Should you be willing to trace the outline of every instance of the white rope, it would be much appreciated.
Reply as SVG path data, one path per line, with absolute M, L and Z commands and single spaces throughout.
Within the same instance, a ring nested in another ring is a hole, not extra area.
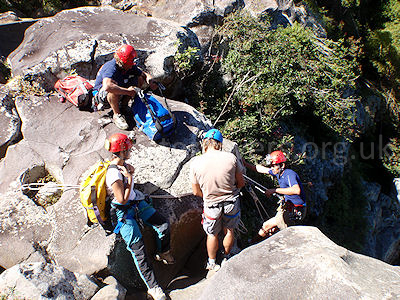
M 38 191 L 44 186 L 50 182 L 46 182 L 48 183 L 35 183 L 23 184 L 21 187 L 22 190 L 28 189 L 34 191 Z M 80 187 L 79 185 L 65 184 L 61 184 L 57 183 L 53 182 L 55 183 L 49 188 L 54 188 L 73 189 L 79 189 Z M 52 181 L 51 183 L 53 183 Z

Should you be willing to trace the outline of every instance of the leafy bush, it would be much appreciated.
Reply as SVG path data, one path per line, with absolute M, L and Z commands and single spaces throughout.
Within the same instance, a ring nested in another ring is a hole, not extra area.
M 243 145 L 253 144 L 245 152 L 256 151 L 258 144 L 253 141 L 259 141 L 265 144 L 273 140 L 278 141 L 288 136 L 282 132 L 281 124 L 290 116 L 294 116 L 301 111 L 308 111 L 339 135 L 351 140 L 358 136 L 359 131 L 354 115 L 357 99 L 351 91 L 355 87 L 359 72 L 357 60 L 358 54 L 357 41 L 344 42 L 319 39 L 310 31 L 298 24 L 288 27 L 271 30 L 269 22 L 266 18 L 259 20 L 243 13 L 237 13 L 226 19 L 219 32 L 228 47 L 227 55 L 223 60 L 223 71 L 231 76 L 228 93 L 223 102 L 215 106 L 221 110 L 215 121 L 218 126 L 224 123 L 223 128 L 228 137 Z
M 388 170 L 396 177 L 400 177 L 400 138 L 398 137 L 390 139 L 390 143 L 388 145 L 388 154 L 383 156 L 383 163 L 387 170 Z

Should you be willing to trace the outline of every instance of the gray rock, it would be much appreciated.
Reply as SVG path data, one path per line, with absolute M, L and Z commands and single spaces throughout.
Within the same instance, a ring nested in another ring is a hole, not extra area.
M 98 289 L 98 286 L 85 275 L 74 273 L 62 267 L 51 264 L 42 263 L 29 263 L 17 265 L 7 270 L 0 275 L 0 293 L 13 298 L 40 299 L 90 299 Z
M 150 15 L 154 17 L 170 21 L 176 22 L 184 26 L 193 27 L 200 25 L 214 26 L 220 22 L 222 18 L 235 10 L 240 8 L 245 5 L 243 0 L 194 1 L 190 0 L 178 1 L 154 1 L 150 0 L 138 1 L 122 1 L 118 0 L 116 1 L 105 1 L 102 5 L 107 5 L 111 4 L 120 9 L 134 11 L 139 14 Z
M 7 156 L 0 162 L 0 214 L 2 233 L 0 237 L 0 265 L 9 267 L 36 257 L 49 261 L 54 261 L 72 271 L 87 274 L 91 274 L 104 270 L 112 273 L 126 288 L 140 285 L 141 280 L 135 273 L 135 267 L 125 244 L 115 240 L 115 235 L 106 236 L 104 231 L 100 226 L 89 228 L 86 224 L 86 217 L 76 188 L 81 174 L 99 159 L 106 159 L 111 156 L 103 147 L 105 137 L 118 131 L 113 123 L 103 127 L 97 122 L 102 116 L 99 112 L 95 113 L 80 111 L 68 103 L 59 103 L 55 97 L 48 98 L 33 96 L 16 100 L 16 106 L 22 121 L 21 129 L 24 139 L 8 148 Z M 185 194 L 192 193 L 188 175 L 188 162 L 199 151 L 198 136 L 200 132 L 209 129 L 210 123 L 204 116 L 186 104 L 174 101 L 168 101 L 178 121 L 175 133 L 167 140 L 163 140 L 158 144 L 149 140 L 144 134 L 135 129 L 127 134 L 135 135 L 136 140 L 130 161 L 135 167 L 135 184 L 145 192 L 159 194 L 153 200 L 153 205 L 170 221 L 172 229 L 172 250 L 178 264 L 172 266 L 165 266 L 160 263 L 155 263 L 154 268 L 161 284 L 167 285 L 183 266 L 190 255 L 204 236 L 200 222 L 202 200 Z M 47 171 L 59 182 L 73 188 L 65 188 L 59 201 L 45 209 L 34 204 L 33 200 L 24 195 L 20 191 L 22 184 L 34 182 Z M 155 245 L 153 232 L 147 229 L 144 234 L 149 256 L 154 255 Z M 234 144 L 230 144 L 230 150 L 236 149 Z
M 9 11 L 8 12 L 0 13 L 0 24 L 3 24 L 11 22 L 19 21 L 20 19 L 15 12 Z
M 15 107 L 14 102 L 10 93 L 9 89 L 5 86 L 0 86 L 0 149 L 0 159 L 4 157 L 7 149 L 9 145 L 18 140 L 20 136 L 20 132 L 21 122 Z
M 323 299 L 327 298 L 334 299 L 396 299 L 400 293 L 400 267 L 395 267 L 378 260 L 349 251 L 335 244 L 325 236 L 316 227 L 295 226 L 279 232 L 267 240 L 246 249 L 226 262 L 218 272 L 211 278 L 199 299 Z
M 364 250 L 367 255 L 380 259 L 392 264 L 397 264 L 400 251 L 400 243 L 399 239 L 400 233 L 400 203 L 394 198 L 381 193 L 381 186 L 376 183 L 372 183 L 363 181 L 364 194 L 368 202 L 368 207 L 366 215 L 367 223 L 367 235 Z
M 124 300 L 126 295 L 127 290 L 120 284 L 119 284 L 117 280 L 111 276 L 108 276 L 104 281 L 107 285 L 99 290 L 91 299 L 92 300 Z
M 319 37 L 326 38 L 327 34 L 323 24 L 321 22 L 311 11 L 307 5 L 302 3 L 296 5 L 293 0 L 253 0 L 246 3 L 245 9 L 254 15 L 259 15 L 263 13 L 268 13 L 272 19 L 271 27 L 275 28 L 279 25 L 287 26 L 288 25 L 292 25 L 295 21 L 310 29 Z
M 98 70 L 103 63 L 111 58 L 116 48 L 124 42 L 130 43 L 135 47 L 146 70 L 165 83 L 170 82 L 175 82 L 171 69 L 171 65 L 168 58 L 174 55 L 177 49 L 175 45 L 178 40 L 194 47 L 198 47 L 198 41 L 194 34 L 174 23 L 127 13 L 108 7 L 87 7 L 63 11 L 52 17 L 39 20 L 26 31 L 24 40 L 21 44 L 8 58 L 14 75 L 21 75 L 40 82 L 48 91 L 53 89 L 53 85 L 57 79 L 65 76 L 70 70 L 74 69 L 81 75 L 93 80 Z
M 399 203 L 400 203 L 400 178 L 395 178 L 393 181 L 395 186 L 397 198 Z
M 28 259 L 50 238 L 52 229 L 51 224 L 52 219 L 42 207 L 37 206 L 28 198 L 20 192 L 10 192 L 1 196 L 0 201 L 0 218 L 1 222 L 0 229 L 0 265 L 6 268 L 9 268 L 20 262 Z

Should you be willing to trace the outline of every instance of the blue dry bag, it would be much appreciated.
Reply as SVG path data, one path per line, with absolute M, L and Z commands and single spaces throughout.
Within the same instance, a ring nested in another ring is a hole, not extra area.
M 147 135 L 150 139 L 155 141 L 159 140 L 163 137 L 167 137 L 171 135 L 175 127 L 175 119 L 171 111 L 167 109 L 154 97 L 151 95 L 145 94 L 141 91 L 135 95 L 134 103 L 132 109 L 137 127 Z M 167 108 L 169 106 L 165 100 Z

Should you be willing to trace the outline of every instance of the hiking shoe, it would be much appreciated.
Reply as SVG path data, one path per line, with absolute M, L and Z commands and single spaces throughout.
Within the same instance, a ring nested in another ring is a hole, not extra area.
M 155 300 L 166 300 L 166 296 L 161 287 L 157 286 L 154 287 L 148 290 L 147 293 Z
M 215 271 L 215 272 L 219 270 L 220 269 L 220 265 L 219 265 L 215 263 L 213 263 L 207 262 L 207 264 L 206 269 L 210 271 Z
M 128 125 L 125 118 L 122 114 L 114 114 L 113 119 L 114 124 L 120 129 L 123 130 L 127 130 L 129 126 Z
M 155 255 L 155 259 L 158 261 L 160 261 L 167 265 L 170 264 L 174 264 L 175 262 L 175 260 L 173 256 L 172 255 L 170 250 L 167 251 L 162 253 L 158 253 Z

